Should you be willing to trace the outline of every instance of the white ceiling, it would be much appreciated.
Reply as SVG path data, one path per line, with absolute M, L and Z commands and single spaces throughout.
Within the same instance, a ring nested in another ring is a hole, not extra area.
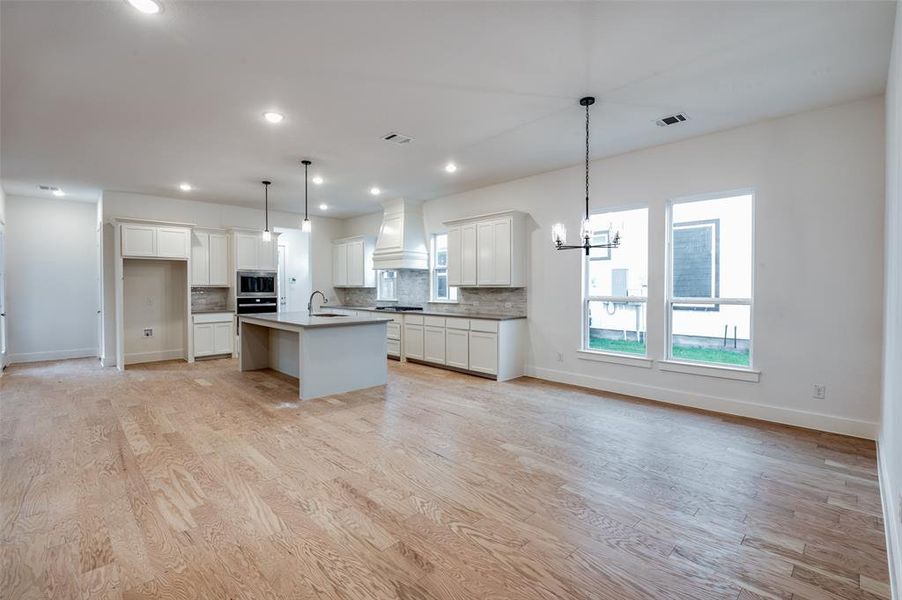
M 96 198 L 103 188 L 262 207 L 262 179 L 272 179 L 271 206 L 286 210 L 303 211 L 303 171 L 298 161 L 308 156 L 327 184 L 311 188 L 311 208 L 326 201 L 336 217 L 373 212 L 380 204 L 367 190 L 377 184 L 385 195 L 427 199 L 575 164 L 583 159 L 583 114 L 576 100 L 587 93 L 600 98 L 593 111 L 593 157 L 616 154 L 791 113 L 878 94 L 885 89 L 895 2 L 604 2 L 600 3 L 378 2 L 164 2 L 163 14 L 147 17 L 123 2 L 1 1 L 0 172 L 6 193 L 36 195 L 38 184 L 60 186 L 73 198 Z M 655 118 L 685 110 L 691 121 L 671 128 L 657 128 Z M 406 147 L 382 142 L 381 135 L 395 130 L 416 138 Z M 270 108 L 286 114 L 279 126 L 267 125 L 260 115 Z M 449 159 L 461 167 L 453 176 L 441 169 Z M 176 188 L 184 180 L 197 189 L 187 195 Z

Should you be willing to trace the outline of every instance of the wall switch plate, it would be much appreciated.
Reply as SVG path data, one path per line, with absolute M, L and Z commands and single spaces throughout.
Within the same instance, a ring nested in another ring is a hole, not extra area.
M 152 328 L 145 328 L 143 331 L 144 336 L 147 337 L 151 337 L 153 336 L 153 332 Z
M 822 384 L 814 384 L 813 389 L 813 397 L 817 399 L 824 399 L 826 395 L 826 386 Z

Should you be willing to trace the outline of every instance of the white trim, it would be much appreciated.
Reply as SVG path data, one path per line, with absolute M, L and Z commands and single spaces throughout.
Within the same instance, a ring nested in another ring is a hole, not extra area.
M 701 363 L 694 363 L 671 360 L 657 360 L 659 370 L 664 371 L 705 376 L 758 383 L 760 379 L 760 371 L 750 369 Z
M 9 364 L 25 363 L 82 358 L 97 357 L 98 353 L 97 348 L 81 348 L 64 350 L 9 354 Z
M 685 392 L 673 389 L 538 367 L 527 365 L 525 371 L 526 375 L 541 379 L 637 397 L 665 403 L 773 422 L 874 440 L 879 427 L 879 423 L 756 403 L 714 396 Z
M 584 360 L 611 363 L 649 369 L 653 366 L 654 360 L 646 357 L 616 353 L 577 349 L 577 359 Z
M 902 538 L 902 530 L 898 529 L 899 523 L 895 517 L 902 508 L 895 506 L 892 486 L 887 465 L 884 459 L 885 453 L 881 452 L 881 445 L 879 437 L 877 443 L 878 478 L 882 504 L 890 582 L 890 598 L 902 600 L 902 548 L 898 545 Z
M 169 350 L 145 352 L 131 353 L 124 355 L 124 361 L 126 365 L 169 360 L 185 360 L 186 352 L 184 349 Z

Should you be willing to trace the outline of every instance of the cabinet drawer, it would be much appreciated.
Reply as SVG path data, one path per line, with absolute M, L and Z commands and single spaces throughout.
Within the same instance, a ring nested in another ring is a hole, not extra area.
M 193 323 L 210 323 L 225 322 L 232 323 L 234 315 L 228 312 L 223 312 L 221 313 L 215 313 L 193 314 Z
M 389 356 L 400 357 L 400 339 L 388 339 L 387 342 L 387 353 Z
M 424 323 L 426 326 L 441 327 L 445 327 L 445 318 L 443 317 L 428 316 L 424 316 Z
M 405 322 L 412 325 L 424 325 L 424 316 L 420 315 L 405 315 Z
M 390 317 L 393 323 L 400 325 L 404 324 L 403 323 L 403 316 L 401 315 L 395 314 L 391 315 L 387 315 L 383 312 L 378 314 L 380 315 L 379 316 L 385 317 L 386 316 Z
M 401 327 L 398 323 L 394 322 L 387 322 L 387 338 L 390 340 L 400 340 L 401 336 Z
M 449 329 L 470 330 L 470 320 L 462 318 L 454 318 L 450 317 L 446 319 L 446 327 Z
M 496 333 L 498 330 L 498 321 L 470 319 L 470 331 L 491 332 Z

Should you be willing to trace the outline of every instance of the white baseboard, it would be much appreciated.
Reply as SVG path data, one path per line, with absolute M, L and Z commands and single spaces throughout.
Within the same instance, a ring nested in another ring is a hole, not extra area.
M 881 451 L 881 445 L 878 439 L 877 447 L 879 479 L 879 487 L 881 495 L 884 518 L 891 591 L 891 597 L 895 600 L 902 600 L 902 536 L 902 531 L 896 518 L 902 508 L 895 505 L 894 488 L 891 484 L 885 458 L 885 453 Z
M 665 403 L 796 426 L 822 431 L 875 440 L 878 432 L 878 423 L 767 405 L 720 397 L 686 392 L 672 389 L 533 366 L 528 365 L 525 374 L 541 379 L 633 396 Z
M 104 356 L 100 358 L 100 362 L 102 367 L 112 367 L 116 366 L 116 361 L 115 357 Z
M 125 355 L 124 359 L 125 365 L 161 361 L 169 360 L 186 359 L 186 354 L 184 349 L 176 349 L 174 350 L 155 351 L 149 352 L 131 353 Z
M 95 357 L 99 356 L 96 348 L 81 348 L 75 349 L 26 353 L 17 353 L 9 355 L 9 364 L 26 363 L 79 358 Z

